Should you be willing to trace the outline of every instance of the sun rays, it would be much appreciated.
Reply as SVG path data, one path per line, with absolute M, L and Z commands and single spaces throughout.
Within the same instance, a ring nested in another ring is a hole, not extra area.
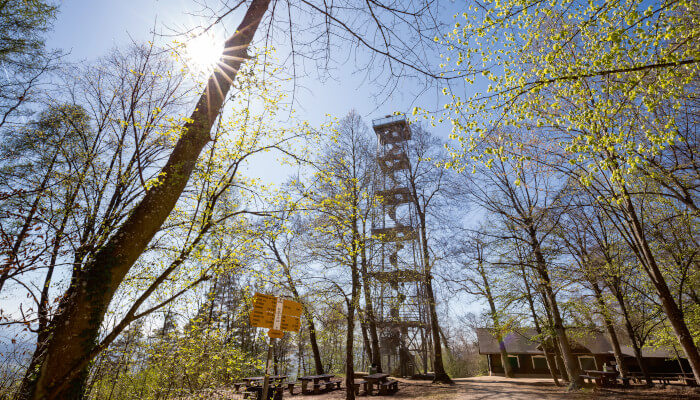
M 209 31 L 191 38 L 184 44 L 184 59 L 188 68 L 197 75 L 204 77 L 211 75 L 217 66 L 224 50 L 224 39 L 215 35 Z

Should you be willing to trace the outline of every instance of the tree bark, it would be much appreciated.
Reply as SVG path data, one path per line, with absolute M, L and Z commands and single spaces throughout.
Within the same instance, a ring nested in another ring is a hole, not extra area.
M 628 377 L 629 373 L 625 364 L 619 341 L 615 331 L 613 322 L 607 309 L 607 307 L 602 295 L 602 290 L 596 281 L 590 281 L 603 318 L 604 324 L 612 345 L 614 353 L 614 356 L 618 365 L 618 371 L 622 377 Z
M 379 341 L 373 303 L 371 294 L 370 279 L 368 271 L 368 262 L 366 252 L 366 247 L 362 245 L 361 260 L 361 268 L 363 284 L 363 290 L 365 305 L 365 314 L 367 326 L 371 344 L 371 355 L 369 359 L 372 364 L 376 365 L 378 374 L 382 372 L 381 361 L 381 357 Z
M 345 380 L 346 390 L 346 400 L 355 400 L 354 381 L 354 356 L 353 352 L 354 336 L 354 330 L 355 306 L 349 303 L 348 305 L 346 344 L 345 370 L 346 374 Z M 348 302 L 352 304 L 352 299 Z
M 631 342 L 637 363 L 648 387 L 653 387 L 653 382 L 651 378 L 642 355 L 640 346 L 633 326 L 630 317 L 627 307 L 621 292 L 615 285 L 611 285 L 610 287 L 617 301 L 624 319 L 625 321 L 625 327 Z
M 313 316 L 305 314 L 308 325 L 310 345 L 311 345 L 315 368 L 316 373 L 320 375 L 324 374 L 324 370 L 321 357 L 317 339 L 316 334 L 316 330 L 315 325 L 313 321 Z
M 576 390 L 582 387 L 583 383 L 580 370 L 571 350 L 570 344 L 564 328 L 562 319 L 548 273 L 545 260 L 540 247 L 539 241 L 533 228 L 529 228 L 529 232 L 533 254 L 534 254 L 538 272 L 542 280 L 542 284 L 553 322 L 553 328 L 558 339 L 563 361 L 569 378 L 569 390 Z
M 562 380 L 568 385 L 569 381 L 568 379 L 568 375 L 566 374 L 566 370 L 561 352 L 561 347 L 559 344 L 558 338 L 554 335 L 551 339 L 553 347 L 552 346 L 553 351 L 553 355 L 555 363 L 556 368 L 560 375 Z M 551 322 L 550 325 L 551 328 Z
M 654 286 L 661 301 L 662 306 L 678 340 L 688 360 L 694 375 L 696 382 L 700 382 L 700 353 L 695 345 L 693 338 L 685 322 L 683 314 L 675 300 L 668 286 L 664 277 L 657 264 L 648 242 L 643 228 L 630 197 L 625 188 L 623 186 L 623 193 L 625 201 L 625 205 L 624 210 L 627 222 L 631 231 L 633 240 L 636 245 L 635 253 L 642 264 L 646 267 L 645 270 Z
M 526 296 L 533 320 L 534 325 L 538 336 L 542 337 L 542 331 L 538 319 L 529 283 L 527 277 L 524 265 L 520 263 L 520 268 L 526 291 Z M 556 386 L 562 386 L 557 376 L 558 369 L 556 367 L 555 360 L 548 348 L 549 343 L 545 338 L 540 342 L 550 374 Z
M 297 369 L 298 373 L 305 375 L 306 375 L 305 361 L 304 350 L 304 346 L 303 337 L 301 333 L 297 336 L 297 348 L 298 352 L 297 363 Z
M 482 265 L 478 265 L 478 269 L 484 284 L 484 289 L 488 304 L 489 304 L 491 317 L 493 322 L 498 343 L 501 360 L 504 371 L 504 375 L 509 378 L 514 378 L 505 345 L 501 332 L 501 328 L 494 300 L 487 277 Z M 479 264 L 481 264 L 481 260 L 479 260 Z
M 360 281 L 357 256 L 358 254 L 357 248 L 360 242 L 359 231 L 357 227 L 358 217 L 354 214 L 351 221 L 352 225 L 352 236 L 351 255 L 352 259 L 351 264 L 351 298 L 347 305 L 348 310 L 347 321 L 346 354 L 346 365 L 345 369 L 346 375 L 345 379 L 346 389 L 346 400 L 355 400 L 354 381 L 354 331 L 355 309 L 359 302 Z
M 511 378 L 515 377 L 513 375 L 511 366 L 509 362 L 509 359 L 502 336 L 498 331 L 497 333 L 497 337 L 499 348 L 500 355 L 505 377 Z
M 50 338 L 45 350 L 38 346 L 36 368 L 27 370 L 18 395 L 18 399 L 79 399 L 83 396 L 92 350 L 96 347 L 101 323 L 114 294 L 124 278 L 173 209 L 187 183 L 201 151 L 209 141 L 211 128 L 219 113 L 231 84 L 244 60 L 248 58 L 247 50 L 271 0 L 253 0 L 235 34 L 227 40 L 221 61 L 226 67 L 213 73 L 189 120 L 184 126 L 184 132 L 176 144 L 166 164 L 161 171 L 162 183 L 151 188 L 116 232 L 85 266 L 76 285 L 71 286 L 60 303 L 59 312 L 51 324 Z
M 365 365 L 364 360 L 365 354 L 367 357 L 367 361 L 371 363 L 372 357 L 372 348 L 368 333 L 368 329 L 366 319 L 358 305 L 357 312 L 360 319 L 360 327 L 363 340 L 363 345 L 364 349 L 363 356 L 363 362 L 360 364 L 363 366 Z
M 569 382 L 568 377 L 561 352 L 561 347 L 559 343 L 558 338 L 555 334 L 551 338 L 554 359 L 556 364 L 556 368 L 560 375 L 562 380 L 568 384 Z M 553 320 L 549 308 L 544 290 L 540 285 L 540 289 L 539 293 L 545 303 L 543 308 L 545 312 L 548 324 L 549 329 L 553 329 Z
M 419 219 L 422 251 L 425 270 L 425 286 L 431 325 L 431 331 L 434 348 L 434 365 L 433 363 L 434 376 L 433 383 L 445 383 L 452 384 L 453 382 L 445 370 L 442 355 L 440 331 L 432 282 L 429 247 L 427 241 L 427 234 L 425 210 L 421 209 L 418 205 L 415 188 L 414 194 L 417 212 Z

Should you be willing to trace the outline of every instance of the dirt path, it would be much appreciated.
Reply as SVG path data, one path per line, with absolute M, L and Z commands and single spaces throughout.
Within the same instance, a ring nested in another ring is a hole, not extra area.
M 426 381 L 416 381 L 399 379 L 399 392 L 388 398 L 405 399 L 464 400 L 521 400 L 544 399 L 644 399 L 655 400 L 688 399 L 700 399 L 700 391 L 694 391 L 689 388 L 678 386 L 659 387 L 652 389 L 637 387 L 631 389 L 621 390 L 612 389 L 601 391 L 586 389 L 572 393 L 566 392 L 565 388 L 558 388 L 548 379 L 509 379 L 501 377 L 485 377 L 455 379 L 455 385 L 433 385 Z M 336 391 L 316 396 L 293 396 L 300 400 L 320 400 L 345 399 L 345 391 Z M 359 399 L 378 399 L 378 396 L 360 396 Z M 285 399 L 290 397 L 285 393 Z
M 455 379 L 455 385 L 433 385 L 427 381 L 419 381 L 399 379 L 399 391 L 386 399 L 478 400 L 497 400 L 574 399 L 578 400 L 601 399 L 632 399 L 655 400 L 700 399 L 700 389 L 696 390 L 685 386 L 671 385 L 664 387 L 660 386 L 650 389 L 640 386 L 633 387 L 629 389 L 614 389 L 598 390 L 589 388 L 574 392 L 567 392 L 565 388 L 554 386 L 550 379 L 527 379 L 523 378 L 513 379 L 485 376 L 480 377 Z M 337 390 L 319 395 L 300 395 L 290 396 L 285 390 L 284 399 L 301 400 L 337 400 L 345 398 L 345 390 Z M 242 395 L 229 389 L 219 389 L 194 398 L 210 400 L 221 399 L 241 399 Z M 361 395 L 357 399 L 376 400 L 386 398 L 378 396 L 367 396 Z

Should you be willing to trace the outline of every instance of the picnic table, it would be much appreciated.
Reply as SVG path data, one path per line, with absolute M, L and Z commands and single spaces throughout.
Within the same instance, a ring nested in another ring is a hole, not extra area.
M 252 395 L 253 399 L 262 400 L 263 385 L 254 385 L 247 387 L 246 393 L 244 393 L 244 399 L 249 398 L 250 395 Z M 275 386 L 270 386 L 268 390 L 267 400 L 281 400 L 283 395 L 283 388 Z M 248 396 L 245 395 L 248 394 Z
M 376 374 L 367 375 L 363 377 L 364 381 L 366 382 L 365 387 L 365 391 L 368 395 L 372 395 L 375 384 L 377 387 L 378 391 L 380 395 L 389 394 L 394 392 L 398 390 L 398 381 L 388 379 L 389 374 L 383 373 L 374 373 Z
M 697 386 L 697 383 L 693 374 L 691 373 L 683 373 L 679 374 L 679 376 L 680 380 L 686 385 L 691 386 Z
M 297 378 L 301 381 L 302 389 L 302 394 L 311 394 L 309 393 L 318 394 L 321 392 L 321 386 L 325 384 L 325 389 L 333 389 L 333 385 L 340 389 L 340 380 L 336 380 L 332 381 L 330 380 L 336 375 L 330 374 L 324 374 L 320 375 L 310 375 Z M 312 385 L 312 390 L 307 389 L 310 382 Z
M 602 387 L 614 387 L 616 384 L 616 378 L 619 372 L 615 371 L 607 371 L 589 370 L 585 370 L 586 374 L 594 378 L 597 386 Z
M 242 378 L 243 383 L 246 387 L 246 392 L 254 394 L 254 397 L 259 400 L 262 398 L 263 385 L 265 377 L 263 376 L 256 376 L 254 377 L 250 377 Z M 269 376 L 270 384 L 270 388 L 268 391 L 268 399 L 279 398 L 281 397 L 281 383 L 288 377 L 285 375 L 273 375 Z M 238 391 L 238 385 L 236 385 L 236 391 Z M 275 396 L 278 391 L 279 395 Z
M 250 377 L 242 378 L 246 386 L 259 386 L 263 384 L 264 380 L 264 376 L 257 376 L 253 377 Z M 273 375 L 269 377 L 271 384 L 276 381 L 282 381 L 286 379 L 288 377 L 285 375 Z
M 663 384 L 669 384 L 673 381 L 678 381 L 689 386 L 695 386 L 697 383 L 692 373 L 648 373 L 652 381 L 656 380 Z

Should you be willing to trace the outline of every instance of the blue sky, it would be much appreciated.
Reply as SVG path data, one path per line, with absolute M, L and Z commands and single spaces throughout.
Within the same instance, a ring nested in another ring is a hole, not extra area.
M 168 28 L 190 27 L 199 22 L 188 14 L 198 10 L 193 0 L 64 0 L 48 42 L 49 47 L 58 48 L 69 52 L 68 61 L 91 60 L 106 54 L 111 48 L 128 44 L 131 40 L 146 41 L 151 39 L 154 27 L 158 33 Z M 410 112 L 413 106 L 420 106 L 430 110 L 441 106 L 438 102 L 443 97 L 436 89 L 415 97 L 416 89 L 409 80 L 399 84 L 394 96 L 382 104 L 378 104 L 375 97 L 376 85 L 364 79 L 364 71 L 356 71 L 351 61 L 335 72 L 333 78 L 320 82 L 311 77 L 300 79 L 299 84 L 305 88 L 298 91 L 299 100 L 297 108 L 298 116 L 316 126 L 326 120 L 326 114 L 341 118 L 354 107 L 370 125 L 372 118 L 377 118 L 396 111 Z M 446 140 L 451 127 L 444 124 L 432 129 L 433 133 Z M 451 23 L 452 10 L 443 10 L 446 22 Z M 444 2 L 449 8 L 462 7 L 458 4 Z M 228 21 L 238 24 L 239 18 L 233 18 Z M 436 56 L 435 63 L 441 62 Z
M 68 59 L 72 61 L 91 60 L 107 53 L 112 47 L 124 45 L 132 39 L 142 41 L 150 40 L 154 26 L 159 33 L 168 27 L 192 26 L 196 21 L 186 13 L 196 10 L 196 4 L 190 0 L 169 0 L 165 1 L 145 0 L 96 1 L 80 0 L 64 0 L 61 6 L 54 30 L 47 43 L 50 47 L 63 49 L 70 52 Z M 299 92 L 299 102 L 297 109 L 300 117 L 316 125 L 324 121 L 326 114 L 342 116 L 354 108 L 369 122 L 371 118 L 377 118 L 396 111 L 409 111 L 415 105 L 421 105 L 432 109 L 436 107 L 436 92 L 432 91 L 418 98 L 413 93 L 415 89 L 408 83 L 400 87 L 390 101 L 377 105 L 374 97 L 376 86 L 363 80 L 363 71 L 353 71 L 352 65 L 347 65 L 342 69 L 337 71 L 335 79 L 328 79 L 322 83 L 312 79 L 302 78 L 299 83 L 307 89 Z M 434 132 L 440 136 L 447 137 L 449 127 L 444 126 Z
M 198 10 L 196 3 L 191 0 L 133 0 L 111 1 L 65 0 L 61 5 L 54 29 L 48 41 L 48 46 L 69 52 L 66 60 L 75 62 L 93 60 L 108 53 L 112 48 L 126 45 L 131 41 L 144 42 L 152 39 L 153 30 L 160 33 L 184 30 L 202 23 L 190 14 Z M 371 120 L 397 111 L 409 113 L 415 105 L 427 109 L 435 109 L 441 106 L 437 101 L 444 96 L 436 89 L 416 96 L 417 89 L 411 81 L 400 82 L 392 97 L 387 101 L 377 100 L 377 85 L 364 79 L 366 71 L 355 69 L 356 60 L 339 66 L 331 78 L 318 81 L 314 73 L 297 80 L 298 87 L 295 107 L 298 118 L 309 121 L 315 128 L 328 119 L 326 115 L 341 118 L 352 109 L 356 109 L 369 125 Z M 279 184 L 286 180 L 287 174 L 281 172 L 270 153 L 252 161 L 246 174 L 271 183 Z M 445 124 L 432 130 L 434 134 L 446 139 L 452 127 Z M 225 22 L 231 25 L 238 24 L 240 17 L 233 16 Z M 225 36 L 222 30 L 213 29 L 223 40 Z M 156 42 L 165 43 L 170 39 L 161 38 Z M 233 30 L 234 26 L 227 26 L 227 30 Z
M 153 29 L 161 32 L 164 26 L 181 27 L 193 24 L 193 19 L 185 13 L 194 10 L 195 4 L 190 0 L 169 0 L 165 1 L 143 0 L 99 1 L 77 0 L 66 0 L 62 2 L 53 32 L 49 36 L 47 46 L 69 52 L 67 61 L 79 62 L 93 60 L 108 53 L 111 48 L 128 44 L 132 39 L 138 42 L 150 40 Z M 375 97 L 376 85 L 364 80 L 363 71 L 354 71 L 352 65 L 345 65 L 335 74 L 335 78 L 321 82 L 306 77 L 298 83 L 306 89 L 298 91 L 299 104 L 297 116 L 317 126 L 325 120 L 327 114 L 340 118 L 353 108 L 360 113 L 368 124 L 374 119 L 396 111 L 408 112 L 416 105 L 429 109 L 436 109 L 438 96 L 434 90 L 416 98 L 411 82 L 400 84 L 391 100 L 378 105 Z M 279 170 L 266 161 L 251 165 L 249 174 L 268 180 L 281 182 Z M 454 312 L 475 311 L 479 303 L 471 305 L 457 301 L 459 307 L 451 308 Z M 444 125 L 432 131 L 437 135 L 446 139 L 450 130 L 449 126 Z

